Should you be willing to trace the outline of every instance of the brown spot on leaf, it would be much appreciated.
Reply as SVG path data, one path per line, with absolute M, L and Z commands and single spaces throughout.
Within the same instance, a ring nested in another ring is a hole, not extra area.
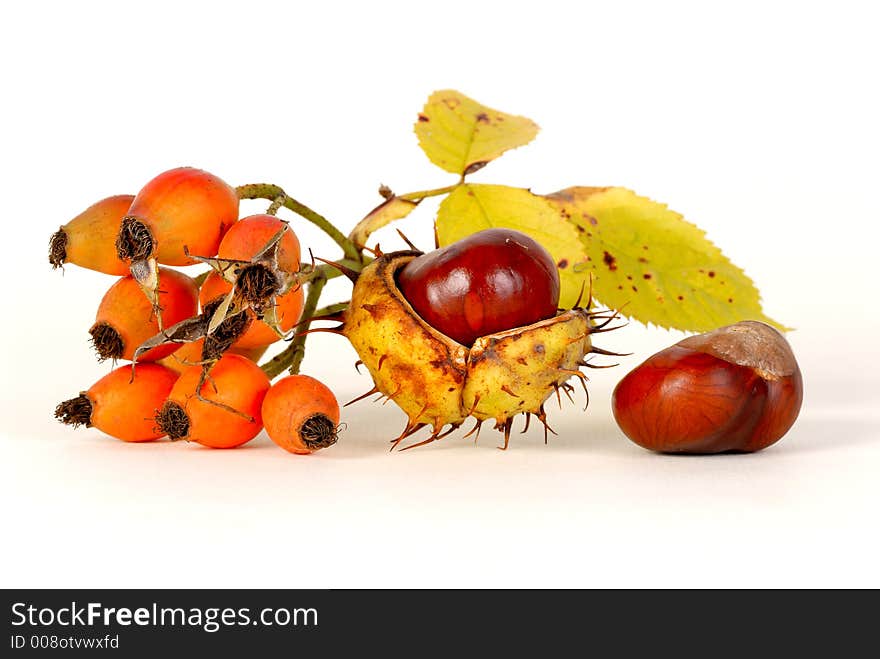
M 569 202 L 573 202 L 575 198 L 573 191 L 570 189 L 565 189 L 563 190 L 557 191 L 546 195 L 547 198 L 552 199 L 558 201 Z
M 468 165 L 464 171 L 464 176 L 469 175 L 478 171 L 487 165 L 489 161 L 478 161 Z
M 677 298 L 679 301 L 683 301 L 684 299 L 685 298 L 681 295 L 678 295 Z
M 631 281 L 633 280 L 633 277 L 631 275 L 627 275 L 627 279 Z
M 647 259 L 643 257 L 639 257 L 638 260 L 640 263 L 647 264 L 648 262 L 648 260 Z
M 635 292 L 638 292 L 638 290 L 636 286 L 632 286 L 632 290 Z
M 616 258 L 611 254 L 607 251 L 604 251 L 603 258 L 604 263 L 606 264 L 611 271 L 615 271 L 617 269 Z
M 733 303 L 733 298 L 728 298 L 728 303 Z
M 582 217 L 590 223 L 590 224 L 594 226 L 598 225 L 598 220 L 594 217 L 586 213 L 582 213 Z
M 482 123 L 489 123 L 490 121 L 489 116 L 484 112 L 480 112 L 476 117 L 476 121 Z
M 569 263 L 567 259 L 562 259 L 557 264 L 558 268 L 563 269 L 568 268 L 566 267 L 570 264 Z
M 710 271 L 707 273 L 710 278 L 714 278 L 716 273 L 714 271 Z
M 430 118 L 424 114 L 419 113 L 418 117 L 418 121 L 421 122 L 429 122 Z
M 649 280 L 652 278 L 652 274 L 650 273 L 647 273 L 643 274 L 643 279 L 648 280 Z
M 585 231 L 584 227 L 578 224 L 575 225 L 576 230 L 580 233 L 584 233 Z
M 618 288 L 619 290 L 623 290 L 623 285 L 619 285 Z

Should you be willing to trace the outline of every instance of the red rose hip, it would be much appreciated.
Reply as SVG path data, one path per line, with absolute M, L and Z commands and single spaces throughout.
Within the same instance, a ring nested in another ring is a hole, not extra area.
M 415 258 L 399 272 L 397 279 L 402 294 L 421 318 L 434 328 L 463 345 L 470 346 L 479 337 L 537 322 L 554 316 L 557 312 L 560 284 L 555 262 L 545 248 L 523 233 L 508 229 L 494 228 L 476 233 L 446 247 Z
M 779 440 L 791 427 L 798 416 L 803 396 L 802 376 L 790 346 L 780 333 L 768 325 L 754 321 L 745 321 L 683 340 L 651 357 L 624 377 L 615 389 L 613 396 L 613 412 L 620 427 L 631 440 L 645 448 L 662 452 L 694 453 L 751 452 L 763 449 Z

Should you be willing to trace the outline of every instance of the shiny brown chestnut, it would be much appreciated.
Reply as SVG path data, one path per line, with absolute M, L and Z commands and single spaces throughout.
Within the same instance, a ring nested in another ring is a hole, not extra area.
M 493 228 L 475 233 L 448 246 L 412 259 L 398 274 L 397 283 L 403 295 L 417 313 L 431 326 L 463 345 L 470 346 L 479 337 L 514 328 L 525 326 L 556 315 L 561 286 L 555 262 L 547 250 L 527 235 L 511 229 Z
M 705 454 L 709 453 L 758 451 L 778 441 L 796 421 L 802 402 L 803 386 L 800 370 L 790 346 L 781 333 L 768 325 L 757 321 L 745 321 L 703 334 L 687 338 L 651 357 L 624 377 L 615 389 L 612 402 L 615 419 L 627 437 L 644 448 L 660 452 Z

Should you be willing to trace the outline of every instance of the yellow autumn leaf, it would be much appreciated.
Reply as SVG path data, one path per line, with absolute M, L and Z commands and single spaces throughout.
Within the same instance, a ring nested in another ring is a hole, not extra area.
M 598 300 L 612 308 L 624 308 L 623 315 L 662 327 L 696 331 L 704 331 L 747 319 L 760 320 L 786 329 L 765 315 L 761 308 L 759 292 L 747 275 L 725 257 L 718 247 L 706 238 L 704 232 L 664 205 L 620 187 L 598 188 L 572 187 L 546 197 L 578 232 L 580 240 L 586 251 L 586 261 L 576 265 L 574 270 L 594 272 L 593 291 Z
M 487 107 L 454 90 L 443 90 L 432 93 L 419 116 L 414 127 L 421 147 L 431 162 L 448 172 L 464 176 L 475 171 L 507 151 L 529 143 L 538 133 L 539 127 L 529 119 L 504 113 Z
M 419 201 L 412 201 L 396 196 L 392 196 L 386 200 L 367 214 L 355 227 L 350 234 L 350 238 L 358 247 L 366 247 L 368 238 L 372 233 L 396 220 L 403 219 L 418 205 Z
M 586 257 L 585 248 L 574 225 L 564 219 L 554 205 L 545 198 L 524 189 L 498 185 L 462 184 L 446 197 L 440 205 L 436 222 L 437 235 L 440 246 L 445 246 L 480 230 L 497 227 L 503 227 L 520 231 L 530 236 L 547 249 L 553 257 L 559 269 L 561 286 L 560 307 L 569 308 L 575 304 L 584 286 L 589 287 L 589 269 L 576 271 L 575 264 L 585 262 Z

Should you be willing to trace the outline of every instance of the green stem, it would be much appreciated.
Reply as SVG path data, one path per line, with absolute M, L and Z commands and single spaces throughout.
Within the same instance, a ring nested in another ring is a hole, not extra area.
M 443 195 L 452 192 L 459 185 L 457 184 L 440 188 L 439 188 L 408 193 L 396 196 L 402 199 L 410 201 L 420 201 L 425 198 Z
M 314 312 L 313 317 L 330 316 L 345 311 L 349 306 L 350 302 L 341 302 L 334 304 L 328 305 L 319 309 Z
M 272 202 L 266 212 L 267 215 L 275 216 L 284 203 L 287 198 L 286 194 L 281 194 Z
M 302 319 L 291 343 L 287 348 L 261 367 L 271 381 L 287 369 L 292 374 L 297 374 L 305 354 L 305 344 L 309 327 L 312 319 L 316 314 L 317 304 L 328 278 L 326 271 L 321 269 L 327 266 L 322 266 L 316 270 L 308 286 L 308 290 L 302 314 Z
M 326 218 L 286 194 L 283 189 L 276 185 L 270 184 L 248 184 L 235 188 L 240 199 L 266 199 L 274 202 L 283 197 L 283 206 L 316 225 L 322 230 L 341 247 L 346 258 L 356 261 L 360 261 L 360 252 L 354 244 Z

